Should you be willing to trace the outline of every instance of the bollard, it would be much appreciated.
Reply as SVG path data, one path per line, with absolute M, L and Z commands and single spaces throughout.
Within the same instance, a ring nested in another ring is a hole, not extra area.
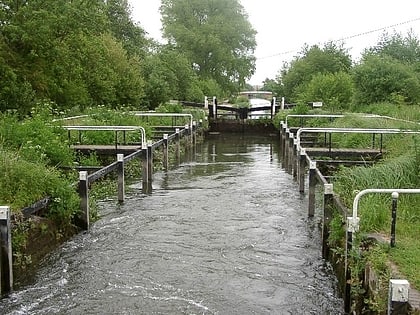
M 0 294 L 3 295 L 10 293 L 12 291 L 13 287 L 12 247 L 11 232 L 10 211 L 10 207 L 6 206 L 0 206 Z
M 117 179 L 118 185 L 118 201 L 119 203 L 123 203 L 125 198 L 125 192 L 124 173 L 124 154 L 117 154 L 117 167 L 118 181 Z
M 332 218 L 333 206 L 333 184 L 324 184 L 324 191 L 323 214 L 323 219 L 322 242 L 322 258 L 327 259 L 329 255 L 329 250 L 328 243 L 330 223 Z
M 168 158 L 169 154 L 168 153 L 168 134 L 164 134 L 163 137 L 163 166 L 165 171 L 168 171 L 168 164 L 169 166 Z
M 84 230 L 89 230 L 90 221 L 89 206 L 89 193 L 88 172 L 86 171 L 80 171 L 79 174 L 79 185 L 78 190 L 80 199 L 80 206 L 82 214 L 81 215 L 79 227 L 83 229 Z
M 391 213 L 392 211 L 391 228 L 391 234 L 390 245 L 391 247 L 395 247 L 395 241 L 396 235 L 395 237 L 396 232 L 396 228 L 397 210 L 398 199 L 399 195 L 398 192 L 393 192 L 392 195 L 392 206 Z
M 316 162 L 311 161 L 309 167 L 309 186 L 308 207 L 308 214 L 309 218 L 314 216 L 315 208 L 315 198 L 316 178 L 316 171 L 317 165 L 316 167 Z
M 305 189 L 305 176 L 306 156 L 306 152 L 304 148 L 301 148 L 299 154 L 299 166 L 298 170 L 299 180 L 299 191 L 300 193 L 304 193 Z
M 391 279 L 389 283 L 389 287 L 388 310 L 388 315 L 400 315 L 409 314 L 409 288 L 410 286 L 408 281 L 406 280 Z

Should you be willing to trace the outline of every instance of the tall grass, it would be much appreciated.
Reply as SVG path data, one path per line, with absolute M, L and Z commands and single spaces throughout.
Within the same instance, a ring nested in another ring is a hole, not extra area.
M 23 158 L 15 152 L 9 151 L 2 148 L 0 151 L 0 174 L 2 174 L 2 179 L 0 182 L 0 204 L 10 206 L 13 212 L 16 213 L 23 208 L 32 204 L 45 197 L 49 196 L 51 200 L 48 215 L 61 223 L 65 222 L 69 223 L 78 210 L 79 206 L 79 200 L 75 190 L 71 185 L 71 180 L 66 178 L 56 169 L 42 164 L 28 161 Z
M 405 155 L 379 163 L 371 167 L 341 168 L 337 175 L 334 185 L 334 189 L 341 197 L 345 203 L 350 207 L 357 192 L 365 189 L 376 188 L 392 189 L 403 188 L 416 188 L 420 185 L 419 172 L 419 167 L 414 155 Z M 390 196 L 381 194 L 364 196 L 360 201 L 361 225 L 364 230 L 379 231 L 383 231 L 389 229 L 390 215 L 389 211 L 391 202 Z M 409 197 L 402 197 L 400 201 L 400 207 L 405 218 L 409 219 L 416 215 L 418 208 L 417 204 L 410 204 L 416 201 L 417 197 L 413 196 Z M 414 213 L 410 213 L 411 208 Z

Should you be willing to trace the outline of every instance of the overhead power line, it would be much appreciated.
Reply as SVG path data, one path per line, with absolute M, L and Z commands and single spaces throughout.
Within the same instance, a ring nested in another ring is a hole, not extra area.
M 340 42 L 359 37 L 385 30 L 399 26 L 415 22 L 420 21 L 420 17 L 406 21 L 383 27 L 356 34 L 344 37 L 336 40 L 331 40 L 334 42 Z M 295 50 L 291 50 L 277 53 L 274 54 L 255 58 L 258 60 L 267 59 L 283 55 L 286 55 L 299 51 L 299 49 L 293 49 Z

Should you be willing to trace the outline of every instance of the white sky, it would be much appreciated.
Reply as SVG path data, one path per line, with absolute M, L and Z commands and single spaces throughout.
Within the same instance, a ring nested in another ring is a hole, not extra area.
M 385 29 L 389 33 L 396 31 L 405 35 L 411 29 L 419 38 L 420 30 L 420 0 L 414 0 L 303 0 L 240 0 L 248 15 L 249 20 L 256 32 L 257 48 L 255 54 L 257 58 L 255 75 L 251 78 L 250 83 L 254 85 L 259 85 L 267 78 L 274 79 L 282 67 L 283 62 L 290 62 L 305 44 L 311 45 L 318 44 L 322 45 L 326 42 L 332 40 L 336 41 L 345 38 L 344 45 L 348 49 L 354 60 L 358 59 L 364 48 L 374 46 Z M 139 23 L 151 37 L 161 41 L 161 26 L 159 8 L 161 0 L 129 0 L 133 10 L 133 20 Z

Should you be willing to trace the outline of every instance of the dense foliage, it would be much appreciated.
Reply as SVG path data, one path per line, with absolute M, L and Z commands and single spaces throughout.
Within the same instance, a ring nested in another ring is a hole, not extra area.
M 293 59 L 290 63 L 286 63 L 275 79 L 265 79 L 263 89 L 271 91 L 278 97 L 285 96 L 288 102 L 305 104 L 314 101 L 322 101 L 327 109 L 332 111 L 352 109 L 358 111 L 364 111 L 364 107 L 370 104 L 388 102 L 396 105 L 420 103 L 420 43 L 416 36 L 410 32 L 405 37 L 397 33 L 391 35 L 384 33 L 376 45 L 366 49 L 362 55 L 361 60 L 356 63 L 352 61 L 346 49 L 333 43 L 326 43 L 323 48 L 316 45 L 309 47 L 305 46 L 300 54 Z
M 164 36 L 175 49 L 185 54 L 191 62 L 196 73 L 204 80 L 213 79 L 227 92 L 237 92 L 245 85 L 245 81 L 253 74 L 255 67 L 255 59 L 253 55 L 256 45 L 255 32 L 248 20 L 243 8 L 238 0 L 163 0 L 161 8 Z
M 36 105 L 45 101 L 52 101 L 57 109 L 86 108 L 90 106 L 105 105 L 110 107 L 129 106 L 152 109 L 171 99 L 194 101 L 203 101 L 204 96 L 223 95 L 239 89 L 254 71 L 255 32 L 250 25 L 243 9 L 237 1 L 197 1 L 193 3 L 178 1 L 176 5 L 188 5 L 191 9 L 182 13 L 185 21 L 192 24 L 197 15 L 209 17 L 203 27 L 189 28 L 196 31 L 191 37 L 176 32 L 177 26 L 168 22 L 168 16 L 176 17 L 177 13 L 172 12 L 166 7 L 169 2 L 163 2 L 162 11 L 165 23 L 165 34 L 172 36 L 176 41 L 171 40 L 168 44 L 158 44 L 147 38 L 143 29 L 132 20 L 130 7 L 127 0 L 94 0 L 18 1 L 4 0 L 0 6 L 0 111 L 13 110 L 25 115 Z M 194 42 L 190 47 L 186 42 Z

